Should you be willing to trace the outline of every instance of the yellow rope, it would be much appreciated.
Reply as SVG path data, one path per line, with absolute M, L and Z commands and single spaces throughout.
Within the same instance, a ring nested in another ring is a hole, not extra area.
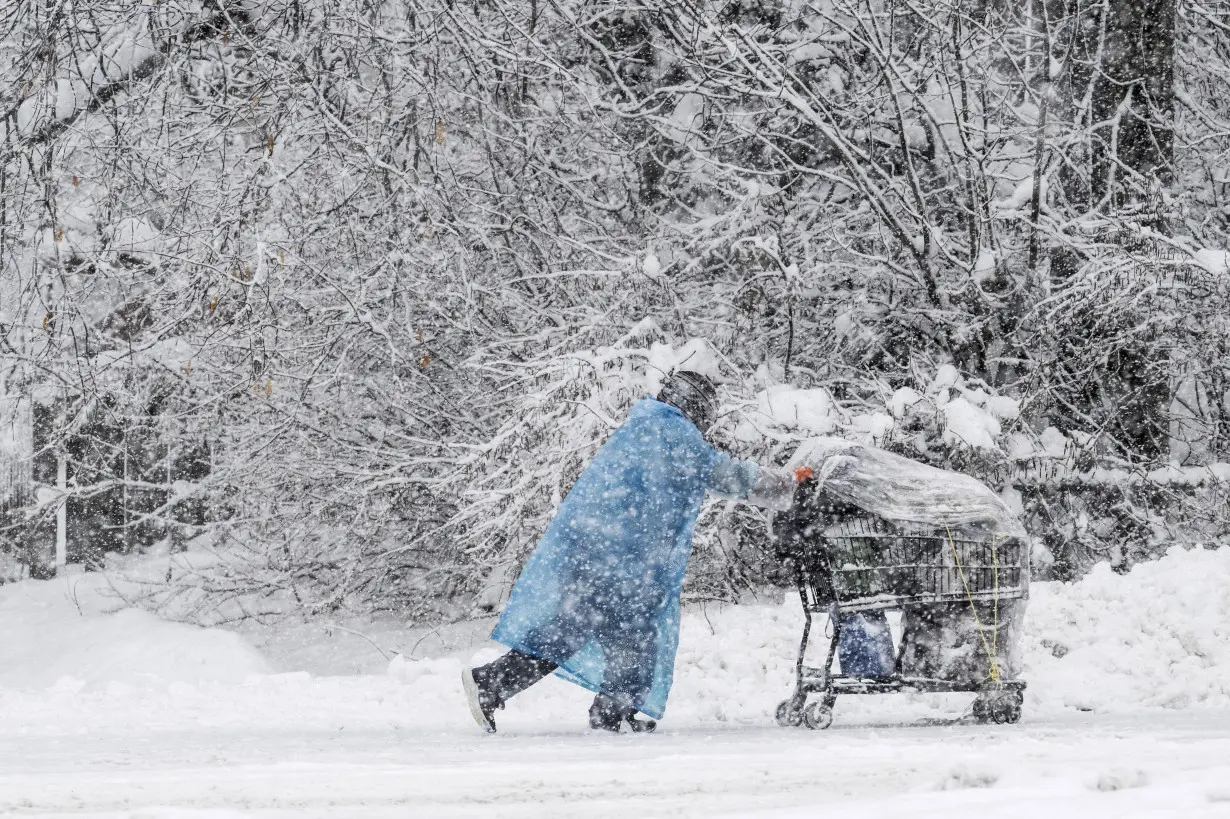
M 989 659 L 990 667 L 990 679 L 997 684 L 1000 680 L 997 654 L 988 643 L 971 593 L 951 530 L 945 522 L 947 534 L 958 572 L 968 599 L 979 635 Z M 997 562 L 993 545 L 993 563 L 996 567 L 995 572 L 995 590 L 994 594 L 995 610 L 996 644 L 998 627 L 998 585 Z

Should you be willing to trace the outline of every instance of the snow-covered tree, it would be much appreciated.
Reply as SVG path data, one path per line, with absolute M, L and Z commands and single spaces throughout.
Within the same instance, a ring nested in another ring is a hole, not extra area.
M 724 418 L 714 439 L 746 456 L 782 460 L 800 438 L 819 433 L 852 435 L 1013 488 L 1034 526 L 1073 574 L 1102 556 L 1128 562 L 1182 523 L 1218 535 L 1218 482 L 1180 490 L 1162 472 L 1171 456 L 1189 469 L 1228 459 L 1224 160 L 1228 144 L 1224 11 L 1217 4 L 1125 3 L 880 2 L 664 3 L 354 0 L 89 0 L 68 5 L 5 0 L 0 53 L 0 373 L 7 396 L 30 409 L 34 479 L 49 490 L 57 459 L 67 462 L 72 559 L 152 547 L 212 549 L 217 559 L 176 564 L 172 584 L 205 589 L 200 617 L 262 612 L 264 597 L 293 599 L 312 612 L 356 604 L 438 619 L 493 604 L 588 454 L 679 354 L 703 348 L 723 378 Z M 715 504 L 705 510 L 692 591 L 732 597 L 764 577 L 764 519 Z M 59 492 L 27 493 L 10 537 L 43 545 Z

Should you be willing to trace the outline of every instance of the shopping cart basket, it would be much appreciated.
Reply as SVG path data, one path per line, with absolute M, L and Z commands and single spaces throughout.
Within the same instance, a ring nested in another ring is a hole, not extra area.
M 775 715 L 780 725 L 825 729 L 832 723 L 832 711 L 838 695 L 907 692 L 977 692 L 972 714 L 981 722 L 1014 723 L 1020 719 L 1025 681 L 1008 678 L 999 661 L 1000 606 L 1028 597 L 1028 548 L 1019 537 L 979 533 L 976 527 L 934 529 L 890 522 L 814 492 L 814 487 L 802 487 L 793 510 L 774 516 L 773 535 L 778 557 L 792 566 L 806 618 L 796 664 L 796 682 L 793 696 L 779 704 Z M 990 622 L 977 623 L 986 659 L 985 678 L 973 681 L 902 675 L 903 642 L 895 657 L 893 674 L 869 678 L 831 672 L 842 631 L 842 614 L 924 608 L 965 604 L 977 621 L 981 610 Z M 816 668 L 805 663 L 815 613 L 826 613 L 831 635 L 824 664 Z M 812 693 L 821 697 L 809 703 Z

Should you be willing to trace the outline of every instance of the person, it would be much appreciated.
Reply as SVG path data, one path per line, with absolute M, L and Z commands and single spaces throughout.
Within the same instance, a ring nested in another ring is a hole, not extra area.
M 668 376 L 657 397 L 640 400 L 579 477 L 522 570 L 491 638 L 511 649 L 492 663 L 462 671 L 462 682 L 473 718 L 489 734 L 497 731 L 493 714 L 511 698 L 554 672 L 596 693 L 588 719 L 593 730 L 651 732 L 662 715 L 671 684 L 680 618 L 680 596 L 694 528 L 705 491 L 777 510 L 790 507 L 796 482 L 810 476 L 808 469 L 797 475 L 764 468 L 717 451 L 702 436 L 716 416 L 717 390 L 708 376 L 682 369 Z M 638 719 L 638 710 L 653 719 Z

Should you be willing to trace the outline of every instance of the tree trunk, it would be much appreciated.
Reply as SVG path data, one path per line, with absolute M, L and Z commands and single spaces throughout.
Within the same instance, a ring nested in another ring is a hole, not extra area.
M 1101 62 L 1092 80 L 1090 118 L 1092 126 L 1091 187 L 1093 205 L 1117 210 L 1134 202 L 1147 206 L 1146 197 L 1172 181 L 1174 97 L 1174 70 L 1177 0 L 1105 0 L 1101 13 L 1106 14 Z
M 1073 156 L 1061 176 L 1068 203 L 1167 233 L 1160 191 L 1173 182 L 1176 30 L 1177 0 L 1078 0 L 1083 8 L 1078 20 L 1066 98 L 1079 118 L 1086 115 L 1089 129 L 1089 155 L 1083 159 Z M 1166 376 L 1167 358 L 1153 334 L 1146 331 L 1119 349 L 1105 351 L 1100 373 L 1079 386 L 1071 400 L 1085 418 L 1099 419 L 1104 429 L 1134 460 L 1156 461 L 1169 451 L 1170 384 Z M 1077 274 L 1085 263 L 1082 250 L 1062 247 L 1052 254 L 1051 275 L 1058 280 Z M 1090 316 L 1087 325 L 1077 329 L 1077 346 L 1093 352 L 1102 343 L 1098 336 L 1111 331 L 1104 319 Z M 1110 243 L 1139 241 L 1133 234 L 1101 236 Z M 1135 324 L 1141 317 L 1129 314 L 1121 320 Z M 1088 112 L 1080 112 L 1081 99 L 1088 99 Z

